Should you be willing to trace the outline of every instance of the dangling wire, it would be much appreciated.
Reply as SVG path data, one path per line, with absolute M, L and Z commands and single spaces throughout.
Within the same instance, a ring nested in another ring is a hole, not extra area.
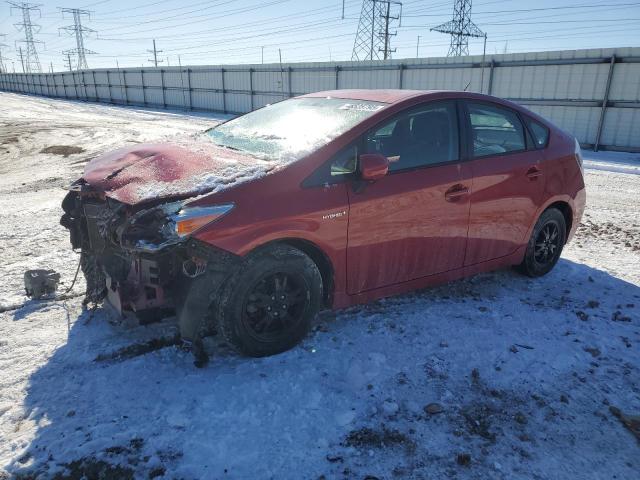
M 65 291 L 55 297 L 54 296 L 54 300 L 58 300 L 62 297 L 70 292 L 73 288 L 77 280 L 81 266 L 82 261 L 82 257 L 80 256 L 75 274 L 71 284 L 70 285 Z

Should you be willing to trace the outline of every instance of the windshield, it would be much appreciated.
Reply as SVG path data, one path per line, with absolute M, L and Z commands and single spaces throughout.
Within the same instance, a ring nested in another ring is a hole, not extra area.
M 296 98 L 270 105 L 227 122 L 206 132 L 215 143 L 225 147 L 244 151 L 264 159 L 279 161 L 295 161 L 307 155 L 348 130 L 386 105 L 378 102 L 325 98 Z

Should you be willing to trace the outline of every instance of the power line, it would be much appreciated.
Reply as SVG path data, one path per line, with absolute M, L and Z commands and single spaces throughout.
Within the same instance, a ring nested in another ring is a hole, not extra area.
M 575 9 L 596 8 L 603 8 L 607 9 L 611 7 L 624 6 L 633 6 L 640 5 L 640 2 L 632 2 L 630 3 L 616 3 L 603 5 L 601 4 L 587 4 L 551 7 L 547 7 L 523 9 L 502 10 L 488 11 L 475 12 L 474 15 L 496 14 L 527 13 L 541 11 Z M 404 18 L 433 17 L 441 16 L 441 14 L 404 14 Z
M 382 59 L 388 59 L 393 51 L 390 46 L 390 37 L 397 34 L 390 32 L 391 23 L 396 20 L 400 19 L 402 6 L 401 2 L 389 0 L 363 0 L 360 16 L 352 53 L 352 60 L 369 60 L 380 59 L 382 53 Z M 391 16 L 391 10 L 392 5 L 400 12 L 395 16 Z
M 431 29 L 433 31 L 450 34 L 451 36 L 451 42 L 447 56 L 469 56 L 468 43 L 469 36 L 477 38 L 482 37 L 486 38 L 486 34 L 479 29 L 471 20 L 471 16 L 472 0 L 455 0 L 453 16 L 452 20 Z
M 220 18 L 242 13 L 245 13 L 269 7 L 273 5 L 289 2 L 291 0 L 272 0 L 268 2 L 262 2 L 244 7 L 240 7 L 220 12 L 215 12 L 211 14 L 196 16 L 191 18 L 199 18 L 204 16 L 206 18 L 167 26 L 162 28 L 172 28 L 186 26 L 198 23 L 209 21 L 211 17 Z M 149 21 L 139 22 L 138 24 L 134 25 L 127 24 L 127 26 L 102 29 L 104 31 L 120 31 L 123 29 L 134 29 L 134 32 L 120 32 L 125 34 L 132 33 L 140 33 L 152 31 L 157 31 L 157 27 L 144 30 L 139 30 L 136 25 L 151 23 L 157 23 L 159 20 L 151 20 Z
M 22 23 L 14 24 L 17 29 L 24 32 L 25 38 L 18 41 L 26 44 L 26 51 L 22 60 L 24 73 L 37 73 L 41 72 L 41 68 L 36 47 L 36 43 L 44 43 L 33 39 L 34 31 L 39 32 L 40 26 L 32 23 L 31 18 L 31 11 L 38 11 L 40 14 L 40 5 L 23 2 L 19 3 L 15 2 L 8 2 L 11 6 L 11 12 L 15 9 L 20 9 L 22 13 Z
M 82 25 L 82 17 L 85 16 L 89 17 L 90 13 L 89 11 L 76 8 L 65 8 L 61 9 L 61 14 L 69 13 L 73 15 L 74 25 L 59 28 L 75 35 L 76 43 L 76 48 L 63 51 L 63 55 L 77 55 L 77 61 L 76 66 L 78 70 L 88 69 L 88 65 L 86 59 L 86 54 L 95 54 L 96 52 L 86 49 L 84 45 L 84 34 L 95 32 L 95 30 L 86 27 Z

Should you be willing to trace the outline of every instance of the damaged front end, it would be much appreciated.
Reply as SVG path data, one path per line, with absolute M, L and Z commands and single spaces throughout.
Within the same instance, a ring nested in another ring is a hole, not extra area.
M 238 260 L 234 255 L 203 243 L 191 237 L 192 233 L 228 213 L 233 208 L 232 204 L 190 208 L 188 199 L 179 200 L 173 199 L 136 205 L 123 203 L 95 190 L 82 179 L 72 185 L 62 204 L 64 212 L 60 223 L 69 230 L 72 247 L 81 251 L 81 266 L 87 282 L 86 302 L 98 303 L 104 300 L 120 314 L 126 311 L 133 311 L 142 319 L 159 314 L 159 310 L 173 310 L 178 314 L 182 336 L 188 339 L 195 338 L 206 317 L 216 290 Z M 195 299 L 189 293 L 196 281 L 200 283 L 199 290 L 207 290 L 205 297 Z

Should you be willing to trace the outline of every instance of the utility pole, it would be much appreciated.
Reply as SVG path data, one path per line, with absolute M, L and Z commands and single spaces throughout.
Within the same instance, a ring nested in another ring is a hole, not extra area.
M 402 3 L 394 0 L 363 0 L 359 23 L 352 53 L 352 60 L 365 60 L 388 59 L 395 50 L 390 47 L 390 43 L 391 37 L 396 35 L 396 32 L 391 33 L 392 23 L 397 20 L 401 20 L 402 7 Z M 392 8 L 399 13 L 396 15 L 391 15 Z
M 471 20 L 471 16 L 472 0 L 455 0 L 453 16 L 452 20 L 431 29 L 431 31 L 436 31 L 442 33 L 446 33 L 451 35 L 451 40 L 449 50 L 447 56 L 469 56 L 468 43 L 468 37 L 480 38 L 485 37 L 485 33 L 480 30 Z
M 53 64 L 54 63 L 50 62 L 50 67 L 51 73 L 54 73 Z
M 147 50 L 148 53 L 153 53 L 153 60 L 149 59 L 148 62 L 153 62 L 155 67 L 158 67 L 158 63 L 162 63 L 164 61 L 162 60 L 158 60 L 158 53 L 162 53 L 164 51 L 160 50 L 157 50 L 156 46 L 156 42 L 154 38 L 153 40 L 153 50 Z
M 88 69 L 86 57 L 87 54 L 95 54 L 96 52 L 86 49 L 84 45 L 84 33 L 92 33 L 96 31 L 82 25 L 82 17 L 85 16 L 90 17 L 90 11 L 76 8 L 62 8 L 61 11 L 63 18 L 65 13 L 72 14 L 74 21 L 74 25 L 59 28 L 63 30 L 75 35 L 76 43 L 76 48 L 64 51 L 63 54 L 68 54 L 77 55 L 77 62 L 76 66 L 77 70 Z
M 261 64 L 264 64 L 264 46 L 262 46 L 261 49 Z
M 27 73 L 25 67 L 25 61 L 23 52 L 22 47 L 19 47 L 19 56 L 22 67 L 22 69 L 23 73 Z
M 386 10 L 384 18 L 384 26 L 385 24 L 384 33 L 384 39 L 383 60 L 390 58 L 392 52 L 395 52 L 395 49 L 390 49 L 390 36 L 395 36 L 397 33 L 389 34 L 389 24 L 391 19 L 399 19 L 399 17 L 391 17 L 390 14 L 391 3 L 386 1 Z
M 37 73 L 41 72 L 41 68 L 35 44 L 44 42 L 34 40 L 34 30 L 37 34 L 40 30 L 40 26 L 32 23 L 31 18 L 31 11 L 38 11 L 40 14 L 40 5 L 24 2 L 8 2 L 11 6 L 11 13 L 15 9 L 21 10 L 22 16 L 22 23 L 18 23 L 14 24 L 18 31 L 24 31 L 25 39 L 18 41 L 26 44 L 26 50 L 23 61 L 23 71 L 26 73 Z
M 2 52 L 2 48 L 8 46 L 4 43 L 0 42 L 0 73 L 4 73 L 6 69 L 5 68 L 3 61 Z M 4 34 L 0 34 L 0 38 L 3 38 L 7 36 Z
M 416 58 L 419 58 L 419 49 L 421 36 L 419 35 L 417 36 L 416 53 Z
M 73 68 L 71 57 L 71 51 L 66 51 L 62 54 L 65 55 L 65 64 L 67 67 L 69 71 L 72 71 L 73 70 L 72 66 Z

